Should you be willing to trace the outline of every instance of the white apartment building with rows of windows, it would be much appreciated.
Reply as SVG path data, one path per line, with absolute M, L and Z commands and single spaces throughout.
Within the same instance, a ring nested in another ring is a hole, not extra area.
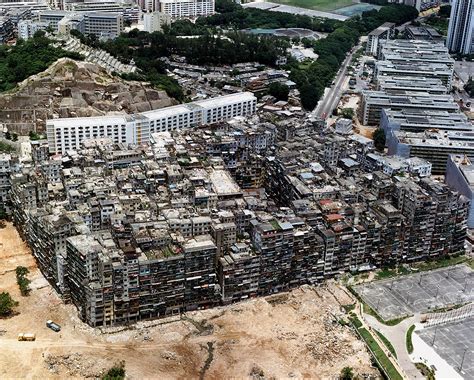
M 115 143 L 123 143 L 140 144 L 149 142 L 152 133 L 170 131 L 228 120 L 234 117 L 254 114 L 256 110 L 256 98 L 251 92 L 243 92 L 194 102 L 130 115 L 94 117 L 53 119 L 47 121 L 46 126 L 49 149 L 50 153 L 60 154 L 70 150 L 80 149 L 82 141 L 89 139 L 105 137 L 111 138 Z
M 160 0 L 159 4 L 160 8 L 159 11 L 167 14 L 174 18 L 190 17 L 191 18 L 202 16 L 206 16 L 211 15 L 215 13 L 215 0 Z

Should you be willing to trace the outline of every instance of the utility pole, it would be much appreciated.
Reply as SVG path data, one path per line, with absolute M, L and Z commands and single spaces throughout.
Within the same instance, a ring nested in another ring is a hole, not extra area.
M 467 347 L 464 351 L 462 359 L 460 366 L 459 372 L 460 371 L 461 372 L 463 368 L 463 364 L 464 362 L 465 356 L 468 350 L 468 349 Z
M 432 345 L 433 347 L 435 342 L 438 326 L 439 325 L 436 325 L 433 338 L 431 346 Z

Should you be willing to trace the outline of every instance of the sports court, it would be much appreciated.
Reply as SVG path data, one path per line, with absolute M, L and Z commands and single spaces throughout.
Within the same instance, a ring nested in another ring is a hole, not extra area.
M 443 325 L 434 326 L 417 331 L 416 332 L 427 344 L 433 347 L 438 354 L 462 376 L 466 379 L 474 379 L 474 317 L 451 323 Z
M 354 289 L 370 307 L 374 309 L 385 321 L 417 313 L 422 313 L 452 305 L 474 301 L 474 275 L 472 269 L 465 265 L 456 265 L 456 266 L 402 276 L 391 279 L 373 282 L 368 284 L 355 286 Z

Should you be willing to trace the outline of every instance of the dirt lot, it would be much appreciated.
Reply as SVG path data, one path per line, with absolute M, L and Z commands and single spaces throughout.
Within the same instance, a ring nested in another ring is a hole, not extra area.
M 357 339 L 349 328 L 341 325 L 340 320 L 344 318 L 339 305 L 351 302 L 349 296 L 334 284 L 321 288 L 303 287 L 292 292 L 209 310 L 189 313 L 185 316 L 139 323 L 131 328 L 122 327 L 103 332 L 89 327 L 77 319 L 73 305 L 64 305 L 36 268 L 27 248 L 21 242 L 15 230 L 9 225 L 0 231 L 0 242 L 4 244 L 0 249 L 0 288 L 8 290 L 19 302 L 18 315 L 0 321 L 0 378 L 81 378 L 98 376 L 117 361 L 124 360 L 128 378 L 187 378 L 221 379 L 226 378 L 329 378 L 338 374 L 343 367 L 350 366 L 359 374 L 378 374 L 370 365 L 370 360 L 362 342 Z M 33 291 L 29 297 L 21 297 L 17 288 L 13 271 L 18 264 L 30 267 Z M 19 332 L 34 332 L 38 336 L 36 342 L 17 342 L 16 337 Z M 55 333 L 45 327 L 46 319 L 53 319 L 63 326 L 61 333 Z

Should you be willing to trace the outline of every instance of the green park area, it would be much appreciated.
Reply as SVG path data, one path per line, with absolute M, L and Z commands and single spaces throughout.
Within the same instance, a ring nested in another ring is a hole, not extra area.
M 269 0 L 276 3 L 281 4 L 299 7 L 315 10 L 322 11 L 330 11 L 349 6 L 353 4 L 353 0 Z

